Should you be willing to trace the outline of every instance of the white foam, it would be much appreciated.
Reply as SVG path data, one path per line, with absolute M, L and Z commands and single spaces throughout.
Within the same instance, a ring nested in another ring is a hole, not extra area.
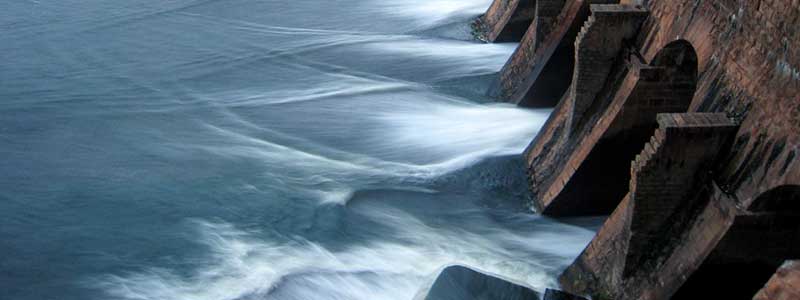
M 384 53 L 388 55 L 404 57 L 412 57 L 416 59 L 426 59 L 443 68 L 442 72 L 450 77 L 455 77 L 469 75 L 476 75 L 493 73 L 499 71 L 516 48 L 516 44 L 511 43 L 497 44 L 488 44 L 451 40 L 432 39 L 428 40 L 418 39 L 405 39 L 385 40 L 367 43 L 362 48 L 365 54 Z
M 358 115 L 371 127 L 349 132 L 358 136 L 359 141 L 367 152 L 378 156 L 342 151 L 295 136 L 289 136 L 242 120 L 234 126 L 222 126 L 206 124 L 205 143 L 178 143 L 168 145 L 176 155 L 185 155 L 195 150 L 235 159 L 244 158 L 263 163 L 264 177 L 274 182 L 268 189 L 319 200 L 323 203 L 345 204 L 355 190 L 375 188 L 404 186 L 411 189 L 420 187 L 409 183 L 423 183 L 435 178 L 470 166 L 488 157 L 517 154 L 522 152 L 544 122 L 549 111 L 526 110 L 499 104 L 483 105 L 446 98 L 432 101 L 425 99 L 418 101 L 395 101 L 391 99 L 370 102 L 362 101 L 365 107 L 349 108 L 337 101 L 334 113 L 345 118 L 350 115 Z M 266 139 L 265 135 L 292 141 L 290 146 Z M 319 128 L 318 132 L 329 132 L 334 135 L 344 134 L 336 129 Z M 377 157 L 405 158 L 401 161 L 382 159 Z M 251 135 L 254 129 L 268 134 Z M 330 122 L 337 122 L 338 118 L 329 118 Z M 234 114 L 227 120 L 236 120 Z
M 411 113 L 387 113 L 379 117 L 387 124 L 389 140 L 397 144 L 426 150 L 453 153 L 471 153 L 478 157 L 485 155 L 520 154 L 546 120 L 549 111 L 524 110 L 513 106 L 504 104 L 484 105 L 451 102 L 427 106 L 422 110 Z
M 478 15 L 484 12 L 491 3 L 491 0 L 384 0 L 375 2 L 368 5 L 381 7 L 386 14 L 394 14 L 415 19 L 419 24 L 428 25 L 437 23 L 457 15 L 462 16 Z
M 152 269 L 141 273 L 105 277 L 96 282 L 115 299 L 160 300 L 310 299 L 377 299 L 411 299 L 427 286 L 438 270 L 447 265 L 464 264 L 540 289 L 555 284 L 537 261 L 523 258 L 530 253 L 550 248 L 558 241 L 559 248 L 547 255 L 559 257 L 564 266 L 593 234 L 589 231 L 566 225 L 559 225 L 558 232 L 574 238 L 563 240 L 560 236 L 522 235 L 498 227 L 481 234 L 450 228 L 432 228 L 402 211 L 379 207 L 370 215 L 374 220 L 392 228 L 394 239 L 368 242 L 341 250 L 330 250 L 318 244 L 299 239 L 282 243 L 259 240 L 256 235 L 239 230 L 228 224 L 220 223 L 197 222 L 202 241 L 212 253 L 204 268 L 195 271 L 188 276 L 180 276 L 170 270 Z M 509 248 L 500 242 L 510 240 L 518 241 L 519 246 Z

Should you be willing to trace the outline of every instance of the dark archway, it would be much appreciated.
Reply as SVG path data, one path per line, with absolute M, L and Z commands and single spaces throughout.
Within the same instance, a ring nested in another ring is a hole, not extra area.
M 673 298 L 678 300 L 689 299 L 711 299 L 750 300 L 764 285 L 785 260 L 800 258 L 800 212 L 796 203 L 800 203 L 800 185 L 784 185 L 772 189 L 762 194 L 753 201 L 748 213 L 737 216 L 729 230 L 701 266 L 689 278 Z
M 698 68 L 698 58 L 695 50 L 691 43 L 685 40 L 677 40 L 668 44 L 661 50 L 657 54 L 649 64 L 653 67 L 664 68 L 665 72 L 662 73 L 663 79 L 668 81 L 673 85 L 672 89 L 684 96 L 692 96 L 696 88 Z

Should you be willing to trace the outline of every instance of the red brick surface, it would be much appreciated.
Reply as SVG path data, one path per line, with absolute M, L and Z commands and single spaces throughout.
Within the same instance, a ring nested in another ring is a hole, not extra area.
M 800 261 L 787 261 L 775 274 L 766 285 L 753 299 L 756 300 L 793 300 L 800 299 Z
M 652 57 L 666 44 L 677 39 L 687 40 L 697 49 L 699 63 L 699 87 L 692 102 L 691 111 L 724 112 L 743 120 L 735 146 L 720 168 L 716 179 L 720 186 L 746 205 L 761 193 L 783 184 L 797 184 L 800 180 L 800 168 L 796 162 L 800 132 L 800 33 L 797 29 L 800 23 L 800 2 L 773 0 L 767 1 L 648 1 L 653 17 L 648 22 L 638 41 L 645 57 Z

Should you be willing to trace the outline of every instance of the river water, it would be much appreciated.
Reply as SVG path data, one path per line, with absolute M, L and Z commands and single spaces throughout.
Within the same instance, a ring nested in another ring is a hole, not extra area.
M 281 299 L 411 299 L 421 294 L 444 265 L 465 264 L 540 289 L 555 285 L 554 278 L 590 240 L 598 222 L 593 220 L 564 223 L 530 214 L 520 154 L 550 113 L 494 104 L 483 96 L 492 78 L 512 52 L 515 44 L 486 44 L 470 41 L 469 21 L 490 5 L 489 0 L 8 0 L 0 11 L 0 299 L 143 299 L 164 300 Z

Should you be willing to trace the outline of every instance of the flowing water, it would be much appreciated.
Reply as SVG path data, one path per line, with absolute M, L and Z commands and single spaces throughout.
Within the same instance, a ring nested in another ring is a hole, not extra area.
M 562 223 L 530 214 L 520 153 L 545 121 L 549 111 L 520 109 L 508 105 L 492 104 L 483 96 L 491 79 L 512 52 L 514 44 L 482 44 L 470 40 L 469 20 L 488 7 L 490 0 L 24 0 L 4 2 L 0 15 L 0 299 L 187 299 L 411 299 L 421 295 L 442 267 L 460 262 L 538 289 L 553 285 L 555 277 L 592 237 L 597 221 Z

